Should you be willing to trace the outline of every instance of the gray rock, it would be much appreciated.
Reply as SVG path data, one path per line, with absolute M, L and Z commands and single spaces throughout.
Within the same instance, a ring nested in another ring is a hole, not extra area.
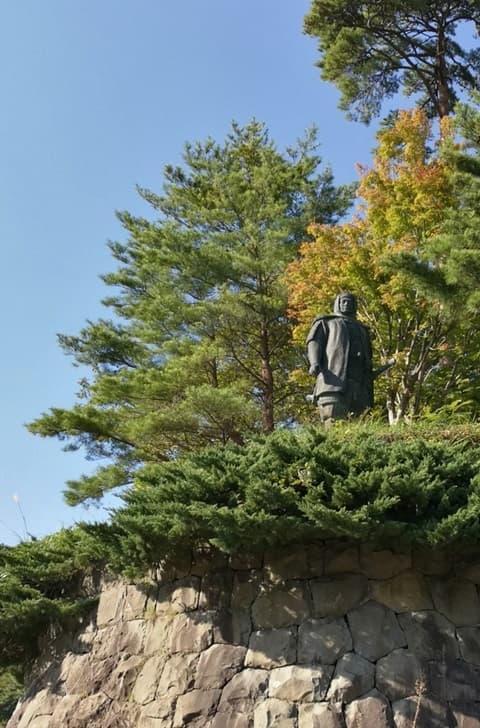
M 143 705 L 154 700 L 156 695 L 158 684 L 167 658 L 162 654 L 150 657 L 145 663 L 139 673 L 132 693 L 132 700 L 138 704 Z
M 306 663 L 335 664 L 338 658 L 352 650 L 352 640 L 350 632 L 344 618 L 334 619 L 313 619 L 305 621 L 300 625 L 298 633 L 298 663 Z
M 252 616 L 254 624 L 256 628 L 268 628 L 283 627 L 298 624 L 310 616 L 308 604 L 303 584 L 299 583 L 295 583 L 281 588 L 276 588 L 268 591 L 260 595 L 253 604 L 252 609 Z
M 475 701 L 480 699 L 480 682 L 479 673 L 470 665 L 462 660 L 451 660 L 447 658 L 441 661 L 428 663 L 428 683 L 429 693 L 444 701 Z
M 252 706 L 254 702 L 266 694 L 268 685 L 269 675 L 268 670 L 246 668 L 232 678 L 223 689 L 218 709 L 219 713 L 230 713 L 233 711 L 239 713 L 247 713 Z
M 454 723 L 457 728 L 480 728 L 480 705 L 477 703 L 463 701 L 464 702 L 455 702 L 450 705 Z
M 457 627 L 466 626 L 473 626 L 480 623 L 480 603 L 475 585 L 470 581 L 455 578 L 447 581 L 436 579 L 431 581 L 431 590 L 435 606 L 438 611 L 452 621 Z
M 476 563 L 472 564 L 467 564 L 460 572 L 459 576 L 464 579 L 471 581 L 477 585 L 480 585 L 480 563 Z
M 382 581 L 374 581 L 370 582 L 370 586 L 372 599 L 383 604 L 396 612 L 401 612 L 425 610 L 433 608 L 433 603 L 424 577 L 416 571 L 405 571 L 400 574 L 390 579 Z
M 351 632 L 355 651 L 368 660 L 375 661 L 397 648 L 406 646 L 406 639 L 393 612 L 380 604 L 371 601 L 350 612 L 347 617 Z
M 270 550 L 265 553 L 264 566 L 265 576 L 270 582 L 279 584 L 287 580 L 307 578 L 310 575 L 306 548 L 295 546 L 296 547 L 277 548 L 274 550 Z
M 252 629 L 252 624 L 249 610 L 245 609 L 233 609 L 231 610 L 222 610 L 214 615 L 214 642 L 219 643 L 224 643 L 236 645 L 247 646 L 249 642 Z
M 233 609 L 249 609 L 258 595 L 260 587 L 262 576 L 261 572 L 257 571 L 239 571 L 234 575 L 232 598 L 231 605 Z
M 296 719 L 297 710 L 295 704 L 273 698 L 262 701 L 255 709 L 254 714 L 254 728 L 271 728 L 274 726 L 277 728 L 296 728 Z
M 316 580 L 311 582 L 311 587 L 314 609 L 314 616 L 320 617 L 339 616 L 343 616 L 351 609 L 357 606 L 367 597 L 368 591 L 368 583 L 365 577 L 358 575 L 342 575 L 328 579 Z
M 333 667 L 317 667 L 287 666 L 271 670 L 270 674 L 269 695 L 272 697 L 289 701 L 305 701 L 312 702 L 324 699 L 328 688 L 333 671 Z
M 445 576 L 451 571 L 452 565 L 451 555 L 439 549 L 419 548 L 413 552 L 413 561 L 414 567 L 424 574 L 434 576 Z
M 401 614 L 398 618 L 401 626 L 406 636 L 409 650 L 417 655 L 418 659 L 425 660 L 441 659 L 446 657 L 453 658 L 458 657 L 458 645 L 455 636 L 455 628 L 444 616 L 432 611 L 422 611 L 409 614 Z
M 251 721 L 248 714 L 244 712 L 232 711 L 228 713 L 217 713 L 209 725 L 209 728 L 250 728 L 251 724 Z
M 102 591 L 100 595 L 96 619 L 96 623 L 99 628 L 114 623 L 118 623 L 122 617 L 126 590 L 126 586 L 122 583 L 115 583 Z
M 195 682 L 195 688 L 208 689 L 221 688 L 238 672 L 242 669 L 245 657 L 247 651 L 245 647 L 222 644 L 214 644 L 201 654 L 198 664 L 197 675 Z
M 360 571 L 359 552 L 358 546 L 347 546 L 342 543 L 328 546 L 325 550 L 325 565 L 324 570 L 325 574 L 352 573 L 357 573 Z
M 148 598 L 151 593 L 151 585 L 148 587 L 138 587 L 134 585 L 128 585 L 125 591 L 123 615 L 123 619 L 127 621 L 131 619 L 139 619 L 143 618 Z
M 384 696 L 377 690 L 372 690 L 371 692 L 359 699 L 352 702 L 346 707 L 345 714 L 345 720 L 347 728 L 365 728 L 370 725 L 373 728 L 391 728 L 392 724 L 392 717 L 390 705 Z
M 326 702 L 322 703 L 307 704 L 299 705 L 298 724 L 298 728 L 345 728 L 345 724 L 341 707 L 341 703 Z
M 447 705 L 431 699 L 425 696 L 418 696 L 416 695 L 396 702 L 392 705 L 395 728 L 446 728 L 450 725 L 449 718 L 449 711 Z
M 199 600 L 200 578 L 192 576 L 161 586 L 160 587 L 156 599 L 156 612 L 159 614 L 168 613 L 169 615 L 175 613 L 180 613 L 197 609 Z
M 202 718 L 202 722 L 208 717 L 213 715 L 221 695 L 221 690 L 193 690 L 179 697 L 176 706 L 174 721 L 174 728 L 181 728 L 196 718 Z
M 158 682 L 158 686 L 156 694 L 156 698 L 170 698 L 183 693 L 197 685 L 194 685 L 197 666 L 199 659 L 198 654 L 192 653 L 188 654 L 177 654 L 167 659 Z M 218 687 L 216 686 L 207 686 L 210 687 Z
M 176 698 L 170 698 L 151 701 L 141 709 L 139 728 L 143 727 L 148 728 L 165 728 L 170 727 L 173 718 L 176 701 Z
M 461 657 L 468 662 L 480 666 L 480 627 L 464 627 L 457 629 L 457 634 Z
M 306 546 L 308 568 L 310 577 L 320 577 L 324 575 L 325 548 L 323 544 L 313 543 Z
M 296 658 L 296 628 L 285 629 L 260 630 L 253 632 L 250 639 L 249 646 L 245 659 L 245 665 L 248 667 L 263 668 L 268 669 L 293 663 Z
M 201 590 L 199 602 L 199 608 L 204 609 L 220 609 L 229 607 L 232 593 L 232 582 L 233 576 L 231 570 L 225 570 L 211 573 L 207 573 L 203 576 L 201 584 Z
M 99 630 L 96 635 L 91 654 L 97 659 L 101 660 L 113 656 L 117 657 L 121 654 L 126 655 L 134 655 L 143 653 L 146 633 L 146 624 L 144 620 L 131 620 Z
M 250 554 L 246 553 L 237 553 L 230 556 L 230 565 L 233 570 L 248 570 L 261 569 L 263 565 L 263 554 L 255 553 Z
M 415 694 L 417 687 L 422 679 L 426 683 L 426 666 L 420 662 L 416 655 L 404 649 L 396 649 L 388 655 L 378 660 L 376 671 L 376 684 L 378 689 L 387 696 L 390 700 L 395 701 Z
M 146 656 L 159 653 L 166 653 L 170 638 L 171 630 L 171 622 L 157 616 L 157 618 L 149 619 L 145 625 L 145 630 L 144 653 Z
M 373 689 L 375 668 L 372 664 L 360 656 L 353 653 L 348 653 L 339 660 L 336 667 L 334 676 L 327 694 L 327 699 L 334 702 L 350 702 L 363 695 Z
M 376 550 L 367 546 L 361 546 L 360 551 L 360 567 L 362 572 L 370 579 L 375 579 L 379 580 L 392 578 L 402 572 L 411 568 L 412 559 L 410 554 L 400 553 L 396 553 L 390 550 Z
M 211 645 L 213 641 L 213 627 L 209 617 L 198 614 L 194 617 L 188 614 L 179 614 L 172 622 L 169 644 L 169 649 L 172 654 L 178 652 L 199 652 L 205 649 Z
M 143 657 L 138 656 L 121 657 L 114 671 L 106 679 L 99 683 L 96 691 L 104 690 L 109 696 L 119 701 L 126 701 L 131 695 L 133 685 L 135 684 L 138 674 L 145 661 Z

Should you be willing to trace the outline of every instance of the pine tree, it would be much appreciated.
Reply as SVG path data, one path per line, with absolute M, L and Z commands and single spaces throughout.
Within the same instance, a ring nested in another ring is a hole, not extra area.
M 32 432 L 67 439 L 69 448 L 85 447 L 89 457 L 110 460 L 93 475 L 68 484 L 66 495 L 70 503 L 101 496 L 105 490 L 128 482 L 139 463 L 164 460 L 207 444 L 241 443 L 246 433 L 272 430 L 277 422 L 289 420 L 294 414 L 294 392 L 288 374 L 298 362 L 299 352 L 291 344 L 284 270 L 295 256 L 309 222 L 335 222 L 350 206 L 351 188 L 334 188 L 331 171 L 321 170 L 314 131 L 283 154 L 276 148 L 263 124 L 254 121 L 242 128 L 235 124 L 223 145 L 212 140 L 186 145 L 183 166 L 166 166 L 163 195 L 143 189 L 139 192 L 159 217 L 154 222 L 125 212 L 119 215 L 129 240 L 109 246 L 119 267 L 103 279 L 115 292 L 103 301 L 113 316 L 87 325 L 78 336 L 60 336 L 60 343 L 78 364 L 86 365 L 92 373 L 82 381 L 80 400 L 72 409 L 52 409 L 29 426 Z
M 452 112 L 459 92 L 479 89 L 480 48 L 468 49 L 461 46 L 457 32 L 462 23 L 472 26 L 478 31 L 480 24 L 480 5 L 474 0 L 456 0 L 449 2 L 438 0 L 364 0 L 358 3 L 347 0 L 313 0 L 305 21 L 306 32 L 317 39 L 321 57 L 318 63 L 324 79 L 335 83 L 341 92 L 340 107 L 352 117 L 366 122 L 379 113 L 383 100 L 391 97 L 401 89 L 408 95 L 420 95 L 419 103 L 433 116 L 443 117 Z

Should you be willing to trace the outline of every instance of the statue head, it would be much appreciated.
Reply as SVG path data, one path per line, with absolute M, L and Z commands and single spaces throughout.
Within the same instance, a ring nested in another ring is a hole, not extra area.
M 342 292 L 336 297 L 334 305 L 334 313 L 337 315 L 347 316 L 355 318 L 357 311 L 357 300 L 355 295 L 350 292 Z

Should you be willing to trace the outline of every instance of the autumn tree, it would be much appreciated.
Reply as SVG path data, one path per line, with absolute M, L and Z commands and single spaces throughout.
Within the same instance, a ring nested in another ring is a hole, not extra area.
M 471 91 L 480 87 L 480 48 L 466 49 L 458 39 L 458 28 L 465 24 L 478 31 L 480 24 L 480 5 L 474 0 L 455 0 L 447 3 L 442 0 L 365 0 L 361 2 L 346 0 L 313 0 L 305 21 L 305 32 L 318 40 L 320 58 L 318 62 L 323 78 L 336 84 L 341 93 L 340 107 L 349 113 L 350 117 L 366 122 L 379 113 L 383 101 L 401 90 L 406 94 L 419 96 L 419 103 L 433 116 L 443 117 L 451 113 L 460 91 Z
M 64 351 L 91 372 L 82 380 L 79 400 L 72 409 L 52 408 L 29 427 L 34 433 L 65 439 L 69 448 L 85 447 L 88 457 L 108 461 L 94 474 L 68 484 L 67 499 L 70 503 L 101 496 L 104 491 L 129 481 L 139 464 L 170 458 L 206 445 L 242 441 L 247 433 L 272 430 L 276 422 L 293 416 L 295 391 L 288 377 L 299 358 L 292 344 L 287 314 L 287 293 L 283 277 L 286 266 L 294 258 L 309 221 L 333 222 L 349 207 L 351 195 L 349 188 L 334 188 L 331 171 L 321 169 L 313 132 L 283 154 L 276 148 L 263 124 L 254 121 L 244 127 L 234 125 L 224 144 L 209 140 L 186 146 L 183 165 L 166 167 L 163 194 L 139 190 L 158 218 L 154 221 L 124 213 L 119 216 L 129 239 L 110 244 L 118 269 L 103 277 L 113 294 L 104 300 L 111 317 L 89 323 L 78 335 L 59 337 Z
M 359 190 L 362 201 L 358 215 L 354 221 L 337 227 L 321 225 L 311 228 L 316 241 L 301 246 L 300 258 L 288 268 L 291 309 L 297 320 L 296 338 L 302 340 L 311 321 L 317 314 L 328 312 L 335 295 L 344 288 L 360 293 L 360 316 L 373 332 L 376 353 L 380 364 L 393 357 L 398 361 L 391 373 L 377 384 L 378 401 L 387 409 L 390 422 L 394 423 L 417 416 L 427 407 L 436 408 L 458 399 L 470 398 L 473 367 L 477 366 L 472 350 L 479 342 L 479 328 L 476 321 L 464 316 L 465 308 L 461 289 L 447 272 L 445 251 L 440 250 L 438 241 L 444 233 L 446 220 L 457 205 L 453 160 L 447 151 L 453 144 L 449 121 L 443 124 L 443 138 L 437 149 L 431 152 L 430 125 L 423 111 L 401 112 L 394 126 L 381 131 L 372 169 L 363 169 Z

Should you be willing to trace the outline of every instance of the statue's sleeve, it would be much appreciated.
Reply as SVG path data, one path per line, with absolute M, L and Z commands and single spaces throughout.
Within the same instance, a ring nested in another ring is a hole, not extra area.
M 319 319 L 314 322 L 307 337 L 307 353 L 310 366 L 318 366 L 322 368 L 326 346 L 327 337 L 325 324 L 323 320 Z

